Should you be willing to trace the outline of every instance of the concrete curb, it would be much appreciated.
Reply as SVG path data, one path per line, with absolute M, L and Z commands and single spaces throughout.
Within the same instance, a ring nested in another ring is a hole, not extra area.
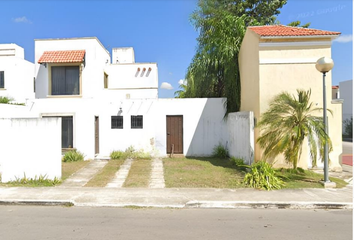
M 353 203 L 349 202 L 342 203 L 334 202 L 254 202 L 232 201 L 191 201 L 186 203 L 186 208 L 215 208 L 238 209 L 353 209 Z
M 60 206 L 93 207 L 98 207 L 141 208 L 164 208 L 187 209 L 191 209 L 195 208 L 202 209 L 353 209 L 353 202 L 348 202 L 339 203 L 337 202 L 259 202 L 237 201 L 190 201 L 185 204 L 163 204 L 119 203 L 79 203 L 69 200 L 57 201 L 59 200 L 0 200 L 0 205 L 20 205 L 43 206 Z
M 23 205 L 42 206 L 65 206 L 70 207 L 75 205 L 73 201 L 66 201 L 68 200 L 63 201 L 53 200 L 0 200 L 0 205 Z

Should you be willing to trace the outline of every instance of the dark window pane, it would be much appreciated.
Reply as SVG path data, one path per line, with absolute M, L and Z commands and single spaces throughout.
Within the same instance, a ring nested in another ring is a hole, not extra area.
M 4 71 L 0 71 L 0 88 L 5 88 L 4 85 L 5 85 L 4 82 L 5 82 L 4 75 Z
M 78 95 L 80 94 L 79 87 L 79 67 L 77 66 L 64 67 L 66 66 L 62 67 L 52 67 L 52 95 Z
M 72 116 L 68 116 L 66 117 L 62 117 L 62 148 L 73 148 L 73 118 Z
M 66 95 L 79 95 L 79 67 L 66 67 Z
M 64 95 L 65 93 L 65 67 L 52 67 L 52 95 Z
M 111 116 L 111 128 L 114 129 L 123 129 L 123 116 Z
M 142 115 L 139 115 L 135 116 L 131 116 L 131 128 L 135 129 L 139 129 L 143 128 L 143 117 Z

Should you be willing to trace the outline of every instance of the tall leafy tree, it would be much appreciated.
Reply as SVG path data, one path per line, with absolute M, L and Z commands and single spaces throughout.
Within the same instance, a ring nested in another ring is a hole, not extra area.
M 261 25 L 274 24 L 280 8 L 286 3 L 286 0 L 199 0 L 197 9 L 191 16 L 191 21 L 199 33 L 197 51 L 188 69 L 186 76 L 187 83 L 186 88 L 176 92 L 177 97 L 227 97 L 226 108 L 228 112 L 238 111 L 240 107 L 240 76 L 238 64 L 238 56 L 243 37 L 247 26 L 254 25 Z
M 261 135 L 257 140 L 264 152 L 263 154 L 266 159 L 273 158 L 280 154 L 284 154 L 285 158 L 288 162 L 292 163 L 294 168 L 296 168 L 302 152 L 303 141 L 307 138 L 313 166 L 316 166 L 317 154 L 318 149 L 320 149 L 320 157 L 323 159 L 325 141 L 328 141 L 331 150 L 331 142 L 324 129 L 323 118 L 321 117 L 314 116 L 315 113 L 323 110 L 320 108 L 314 108 L 312 101 L 310 103 L 311 91 L 297 90 L 297 95 L 291 95 L 288 93 L 284 92 L 276 96 L 270 104 L 269 110 L 263 113 L 258 124 L 261 131 Z

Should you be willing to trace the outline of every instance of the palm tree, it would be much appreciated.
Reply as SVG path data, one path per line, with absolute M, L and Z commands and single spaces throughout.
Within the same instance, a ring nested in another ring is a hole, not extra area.
M 288 93 L 284 92 L 276 96 L 270 105 L 269 110 L 262 115 L 258 125 L 262 134 L 257 141 L 264 150 L 263 154 L 266 159 L 273 158 L 280 154 L 284 154 L 286 160 L 293 164 L 293 168 L 297 169 L 297 164 L 301 156 L 303 143 L 304 139 L 307 138 L 313 166 L 316 166 L 317 152 L 320 148 L 320 156 L 323 161 L 324 147 L 325 141 L 328 141 L 329 147 L 331 149 L 331 142 L 324 129 L 323 118 L 311 115 L 315 112 L 323 110 L 320 108 L 313 108 L 313 105 L 310 101 L 311 91 L 297 90 L 297 95 L 291 95 Z

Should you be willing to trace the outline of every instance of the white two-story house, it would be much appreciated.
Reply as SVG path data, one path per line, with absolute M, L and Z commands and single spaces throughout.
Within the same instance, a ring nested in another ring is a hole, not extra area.
M 0 97 L 6 97 L 17 103 L 26 103 L 27 99 L 34 99 L 34 64 L 24 59 L 24 49 L 16 44 L 0 44 Z

